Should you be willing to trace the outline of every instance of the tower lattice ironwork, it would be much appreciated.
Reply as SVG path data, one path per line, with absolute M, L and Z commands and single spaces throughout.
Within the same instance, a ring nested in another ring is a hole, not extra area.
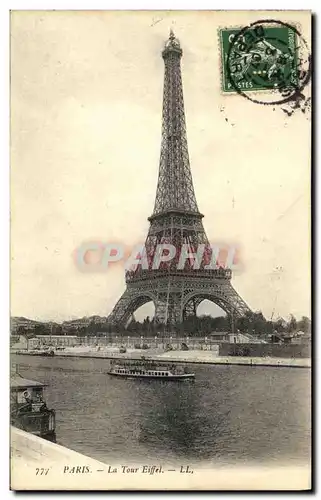
M 112 324 L 127 324 L 136 310 L 145 303 L 153 301 L 155 308 L 155 320 L 161 323 L 172 325 L 180 322 L 191 314 L 196 315 L 197 306 L 205 299 L 211 300 L 229 314 L 238 316 L 243 314 L 250 309 L 233 287 L 231 283 L 232 274 L 230 269 L 210 265 L 214 260 L 213 250 L 206 235 L 202 222 L 203 215 L 199 211 L 195 195 L 189 161 L 180 61 L 183 53 L 178 40 L 172 31 L 162 53 L 165 69 L 162 120 L 162 138 L 158 182 L 154 210 L 149 218 L 150 226 L 144 249 L 141 254 L 141 264 L 126 272 L 126 289 L 109 316 L 108 321 Z M 170 249 L 166 250 L 166 246 L 172 245 L 177 250 L 174 258 L 155 267 L 159 245 L 163 245 L 163 256 L 170 253 Z M 186 257 L 187 247 L 197 258 L 188 257 L 182 269 L 179 265 L 182 252 Z M 203 250 L 201 259 L 198 249 Z

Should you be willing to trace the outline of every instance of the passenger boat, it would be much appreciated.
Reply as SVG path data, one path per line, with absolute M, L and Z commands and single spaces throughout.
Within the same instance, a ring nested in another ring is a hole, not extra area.
M 45 384 L 35 381 L 23 378 L 19 373 L 15 373 L 10 380 L 10 417 L 11 425 L 53 442 L 56 442 L 55 423 L 55 411 L 48 408 L 43 397 L 43 393 Z
M 111 375 L 121 377 L 147 379 L 170 380 L 190 380 L 195 378 L 195 374 L 189 371 L 188 368 L 178 365 L 142 360 L 112 360 L 108 374 Z
M 55 354 L 53 349 L 26 349 L 22 350 L 16 350 L 12 351 L 13 353 L 18 354 L 34 356 L 49 357 L 53 357 Z
M 30 350 L 27 352 L 29 355 L 36 356 L 53 357 L 54 355 L 54 350 L 52 349 L 38 349 L 40 350 L 35 349 L 34 350 Z

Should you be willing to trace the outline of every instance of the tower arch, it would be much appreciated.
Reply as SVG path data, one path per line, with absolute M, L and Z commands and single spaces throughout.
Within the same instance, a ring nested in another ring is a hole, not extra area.
M 188 294 L 184 302 L 183 310 L 184 318 L 186 315 L 186 313 L 189 309 L 191 301 L 195 306 L 195 313 L 196 315 L 196 310 L 203 300 L 208 300 L 214 303 L 222 309 L 228 315 L 233 313 L 237 316 L 240 316 L 242 314 L 240 310 L 235 303 L 233 305 L 233 301 L 230 301 L 228 297 L 218 293 L 217 291 L 201 292 L 196 291 Z

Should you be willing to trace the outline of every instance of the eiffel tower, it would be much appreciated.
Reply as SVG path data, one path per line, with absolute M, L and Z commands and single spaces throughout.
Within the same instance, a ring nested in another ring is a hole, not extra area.
M 134 269 L 126 271 L 126 290 L 120 298 L 108 318 L 110 324 L 127 325 L 139 307 L 148 302 L 153 301 L 155 308 L 155 321 L 167 325 L 169 329 L 174 325 L 182 322 L 188 315 L 196 315 L 197 306 L 205 299 L 212 301 L 233 317 L 242 315 L 250 309 L 231 285 L 231 269 L 209 265 L 213 260 L 213 250 L 206 235 L 202 222 L 203 215 L 199 211 L 195 195 L 189 161 L 180 62 L 183 53 L 179 42 L 172 30 L 162 53 L 165 67 L 162 120 L 162 136 L 158 183 L 153 214 L 148 218 L 150 226 L 141 260 L 145 258 L 145 267 L 142 263 Z M 161 244 L 164 248 L 163 257 L 171 252 L 165 248 L 170 244 L 177 250 L 177 254 L 169 261 L 160 262 L 159 266 L 152 265 Z M 189 251 L 182 270 L 178 265 L 183 249 L 186 258 L 186 247 L 197 256 L 191 259 Z M 202 258 L 197 257 L 199 248 L 204 249 Z

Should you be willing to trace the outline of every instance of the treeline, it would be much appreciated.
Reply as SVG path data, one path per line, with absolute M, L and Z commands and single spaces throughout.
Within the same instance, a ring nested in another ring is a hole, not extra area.
M 304 316 L 298 321 L 292 314 L 287 321 L 281 318 L 274 321 L 265 319 L 262 312 L 248 312 L 243 316 L 238 318 L 234 318 L 228 315 L 226 316 L 212 317 L 209 315 L 203 315 L 199 317 L 190 316 L 180 323 L 171 328 L 173 334 L 178 334 L 200 336 L 208 335 L 212 332 L 231 332 L 231 331 L 256 335 L 267 335 L 275 333 L 282 334 L 290 334 L 299 331 L 306 333 L 310 333 L 311 327 L 311 322 L 309 318 Z M 164 330 L 164 326 L 147 317 L 143 322 L 133 321 L 127 327 L 126 332 L 137 334 L 141 332 L 155 334 Z M 121 328 L 117 331 L 121 332 Z
M 199 317 L 191 316 L 187 317 L 183 322 L 172 326 L 161 324 L 154 320 L 147 317 L 141 322 L 134 320 L 125 328 L 120 326 L 113 326 L 103 322 L 92 321 L 86 326 L 79 326 L 75 324 L 73 328 L 69 328 L 66 332 L 61 325 L 49 326 L 45 324 L 36 325 L 32 331 L 26 329 L 22 326 L 18 327 L 17 334 L 27 334 L 28 336 L 43 335 L 62 335 L 95 336 L 104 335 L 149 336 L 160 335 L 166 331 L 176 335 L 205 336 L 215 331 L 228 332 L 232 331 L 236 332 L 252 334 L 258 336 L 266 336 L 270 334 L 276 334 L 284 335 L 302 331 L 305 333 L 310 333 L 311 327 L 311 322 L 309 318 L 304 315 L 299 321 L 292 315 L 286 320 L 279 318 L 275 320 L 266 320 L 261 312 L 247 312 L 244 316 L 237 318 L 228 315 L 226 316 L 212 317 L 208 315 L 203 315 Z

